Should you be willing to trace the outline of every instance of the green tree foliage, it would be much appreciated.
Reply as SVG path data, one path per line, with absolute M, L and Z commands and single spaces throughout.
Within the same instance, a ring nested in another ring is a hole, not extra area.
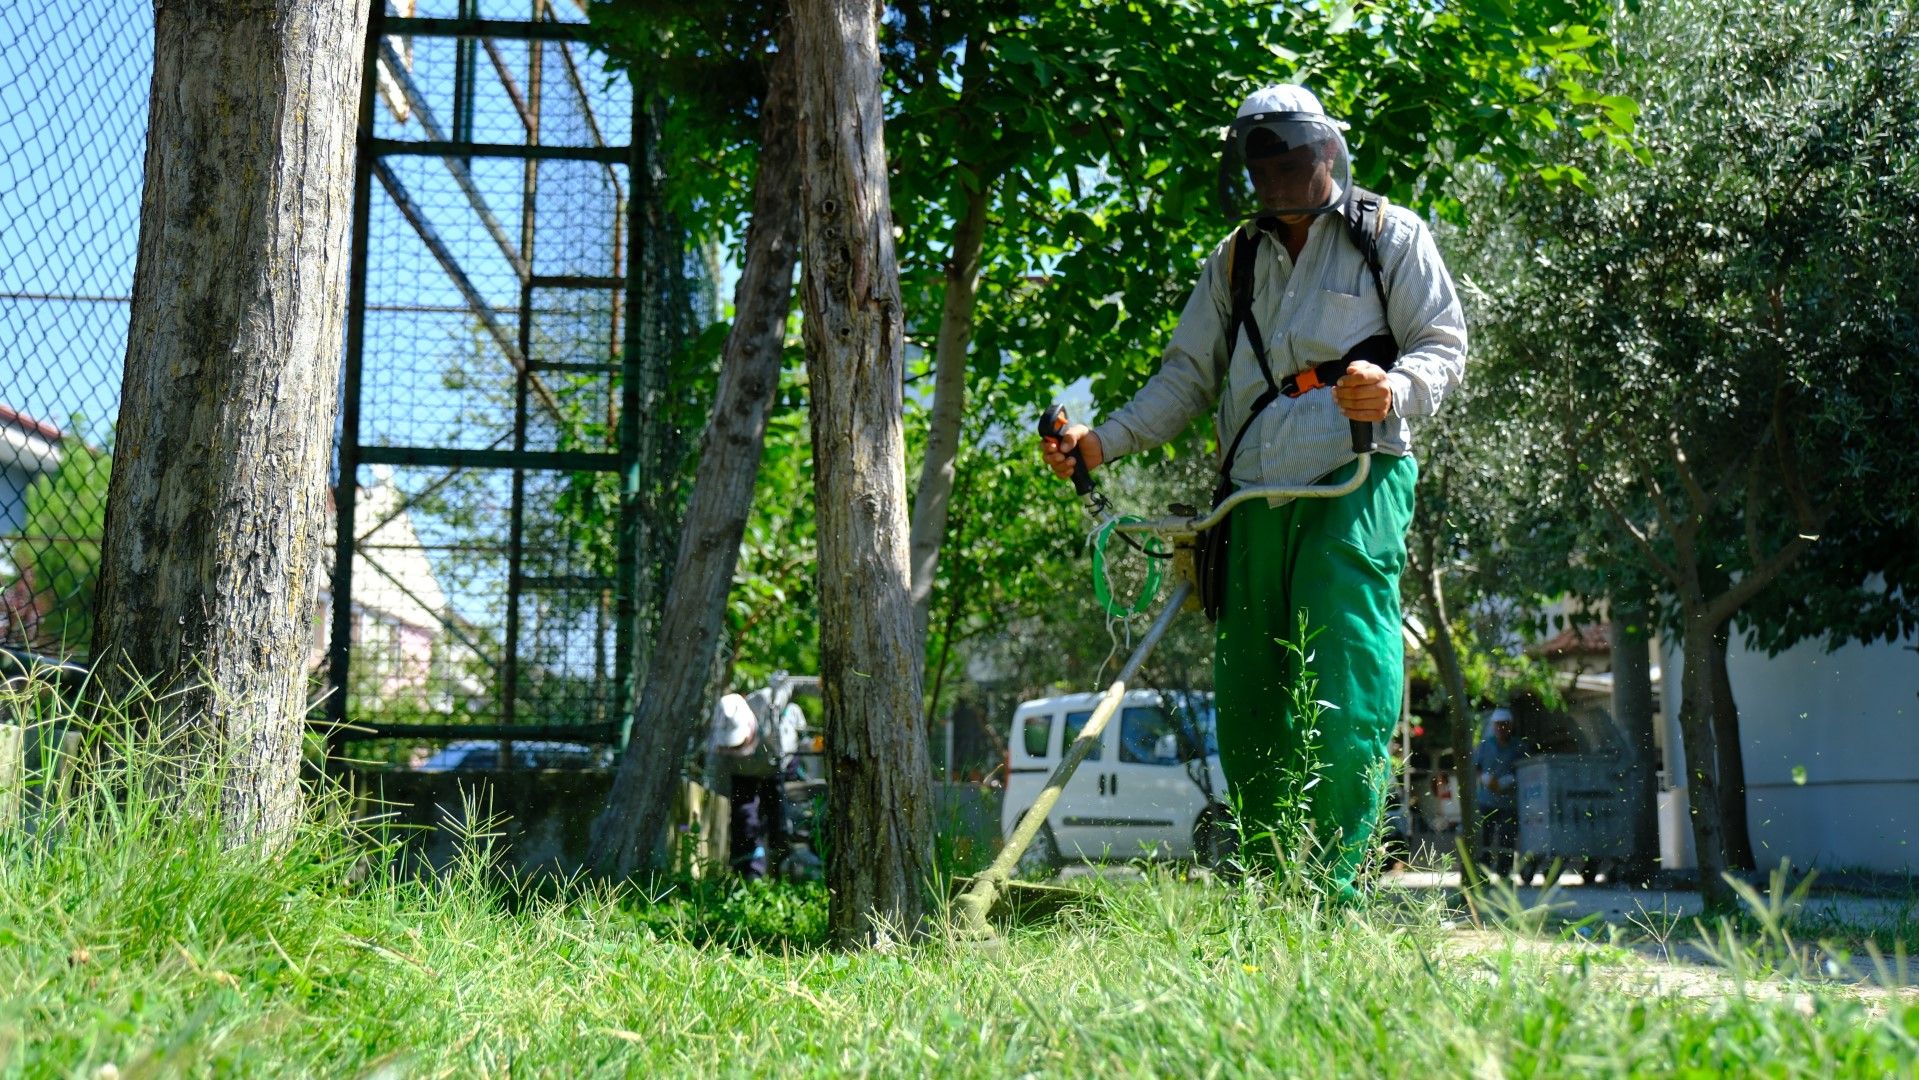
M 1152 371 L 1201 258 L 1230 228 L 1213 207 L 1219 132 L 1247 93 L 1261 85 L 1297 79 L 1316 87 L 1330 112 L 1349 119 L 1358 180 L 1412 204 L 1446 207 L 1444 180 L 1459 163 L 1489 161 L 1508 174 L 1572 175 L 1541 156 L 1528 131 L 1568 128 L 1619 139 L 1632 127 L 1630 104 L 1585 91 L 1608 5 L 1564 2 L 1513 5 L 1484 1 L 1441 12 L 1416 4 L 1302 6 L 1150 0 L 1120 6 L 1061 1 L 1012 11 L 1002 4 L 942 5 L 945 18 L 913 18 L 905 4 L 895 47 L 897 210 L 908 321 L 926 334 L 939 309 L 937 290 L 957 190 L 994 184 L 974 352 L 976 370 L 1039 405 L 1061 384 L 1090 375 L 1100 401 L 1121 401 Z M 989 44 L 983 71 L 965 67 L 975 41 Z
M 969 2 L 891 4 L 881 36 L 888 69 L 888 140 L 907 332 L 924 351 L 909 379 L 909 440 L 922 448 L 931 396 L 918 391 L 931 366 L 956 229 L 969 196 L 988 197 L 962 445 L 947 544 L 930 605 L 927 687 L 960 662 L 954 647 L 994 626 L 1039 619 L 1064 639 L 1100 625 L 1085 598 L 1084 528 L 1064 491 L 1030 455 L 1031 419 L 1062 386 L 1087 377 L 1102 404 L 1121 402 L 1152 372 L 1202 256 L 1230 227 L 1213 208 L 1218 133 L 1244 95 L 1257 86 L 1295 79 L 1314 85 L 1331 111 L 1349 118 L 1359 180 L 1411 204 L 1456 214 L 1446 186 L 1462 162 L 1489 162 L 1506 176 L 1579 180 L 1532 135 L 1558 129 L 1616 141 L 1632 128 L 1631 104 L 1588 91 L 1610 6 L 1594 2 L 1473 3 L 1437 11 L 1426 5 L 1282 5 L 1161 0 L 1100 4 Z M 744 234 L 763 53 L 774 47 L 772 8 L 659 0 L 610 0 L 593 7 L 598 32 L 670 101 L 662 141 L 669 206 L 700 238 L 730 246 Z M 808 491 L 802 423 L 776 417 L 729 614 L 738 661 L 747 667 L 806 667 L 812 648 Z M 1195 500 L 1209 487 L 1202 479 L 1176 496 Z M 782 408 L 796 407 L 804 391 L 790 384 Z
M 25 515 L 21 534 L 10 554 L 15 568 L 29 581 L 39 613 L 31 647 L 61 657 L 85 656 L 89 648 L 93 625 L 93 594 L 98 573 L 111 461 L 111 454 L 87 442 L 84 422 L 77 419 L 62 440 L 60 468 L 35 478 L 25 493 Z
M 1910 256 L 1919 235 L 1919 75 L 1911 63 L 1919 31 L 1904 4 L 1824 0 L 1789 17 L 1753 0 L 1675 0 L 1642 10 L 1620 29 L 1619 63 L 1598 84 L 1639 98 L 1637 160 L 1611 147 L 1556 138 L 1544 152 L 1583 170 L 1591 196 L 1532 189 L 1488 213 L 1514 214 L 1515 279 L 1498 282 L 1479 375 L 1526 429 L 1512 444 L 1541 457 L 1532 537 L 1554 537 L 1572 557 L 1567 579 L 1652 574 L 1685 649 L 1682 723 L 1702 871 L 1749 861 L 1736 711 L 1723 671 L 1730 629 L 1741 623 L 1771 649 L 1805 636 L 1874 636 L 1909 629 L 1919 467 L 1904 435 L 1919 418 L 1919 396 L 1909 376 L 1919 352 L 1919 277 Z

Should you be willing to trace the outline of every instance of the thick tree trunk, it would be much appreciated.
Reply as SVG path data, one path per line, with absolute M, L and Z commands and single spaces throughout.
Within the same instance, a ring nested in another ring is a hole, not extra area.
M 954 486 L 965 404 L 968 349 L 973 331 L 973 315 L 977 302 L 980 259 L 984 240 L 988 194 L 984 179 L 977 191 L 962 191 L 964 210 L 955 228 L 952 254 L 946 266 L 945 294 L 935 353 L 935 390 L 923 463 L 913 505 L 910 539 L 912 618 L 919 652 L 924 653 L 930 602 Z
M 1656 774 L 1660 763 L 1654 737 L 1654 711 L 1650 670 L 1650 614 L 1644 601 L 1637 596 L 1614 596 L 1612 604 L 1611 640 L 1613 686 L 1611 708 L 1636 780 L 1621 793 L 1632 823 L 1632 854 L 1626 869 L 1636 881 L 1644 878 L 1657 862 L 1659 851 Z
M 1755 857 L 1750 837 L 1743 749 L 1740 733 L 1738 707 L 1731 687 L 1727 665 L 1730 624 L 1722 623 L 1713 629 L 1708 642 L 1707 657 L 1712 688 L 1712 710 L 1711 721 L 1718 762 L 1719 794 L 1728 868 L 1749 871 L 1755 869 Z
M 307 693 L 306 664 L 324 542 L 327 473 L 335 417 L 366 4 L 358 0 L 163 2 L 156 4 L 154 66 L 139 247 L 93 639 L 98 692 L 112 702 L 139 681 L 175 696 L 138 717 L 166 739 L 176 765 L 217 759 L 228 770 L 219 811 L 230 842 L 279 838 L 298 815 L 298 760 Z
M 930 765 L 920 717 L 920 657 L 912 622 L 904 470 L 901 315 L 886 171 L 874 5 L 868 0 L 795 0 L 793 8 L 801 88 L 804 325 L 810 381 L 810 418 L 816 478 L 821 661 L 829 777 L 828 817 L 835 839 L 828 849 L 829 925 L 834 940 L 847 946 L 918 930 L 928 911 L 926 892 L 933 869 Z
M 714 655 L 761 457 L 768 414 L 777 390 L 787 316 L 790 312 L 799 220 L 795 65 L 790 50 L 783 49 L 773 63 L 761 116 L 761 152 L 744 264 L 735 295 L 735 321 L 726 342 L 713 414 L 706 428 L 647 682 L 633 721 L 629 742 L 604 811 L 595 825 L 588 861 L 601 873 L 622 877 L 640 868 L 662 866 L 674 792 L 690 744 L 704 732 L 713 702 L 707 699 Z
M 1721 792 L 1720 757 L 1716 751 L 1713 727 L 1714 685 L 1710 655 L 1713 630 L 1696 607 L 1686 613 L 1683 647 L 1682 696 L 1680 710 L 1680 726 L 1686 766 L 1686 785 L 1695 843 L 1699 886 L 1710 907 L 1729 908 L 1734 898 L 1722 875 L 1729 869 Z

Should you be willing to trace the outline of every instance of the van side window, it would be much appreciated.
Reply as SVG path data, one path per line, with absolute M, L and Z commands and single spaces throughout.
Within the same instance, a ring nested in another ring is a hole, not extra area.
M 1049 756 L 1052 719 L 1051 714 L 1036 714 L 1027 716 L 1023 725 L 1023 742 L 1025 753 L 1031 757 L 1044 758 Z
M 1062 744 L 1062 755 L 1088 723 L 1092 715 L 1091 710 L 1069 713 L 1065 715 L 1064 734 Z M 1098 762 L 1102 755 L 1102 748 L 1099 742 L 1095 742 L 1085 760 Z
M 1170 766 L 1180 764 L 1182 759 L 1177 727 L 1158 706 L 1126 707 L 1121 714 L 1119 756 L 1121 763 Z

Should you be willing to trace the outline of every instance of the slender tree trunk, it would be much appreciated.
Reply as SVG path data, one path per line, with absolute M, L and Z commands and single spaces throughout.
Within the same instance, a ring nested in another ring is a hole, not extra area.
M 298 762 L 307 691 L 306 663 L 324 543 L 327 473 L 335 418 L 366 5 L 358 0 L 284 0 L 234 4 L 191 0 L 156 4 L 154 65 L 139 247 L 92 646 L 98 690 L 110 702 L 139 682 L 175 697 L 141 715 L 178 755 L 173 764 L 216 759 L 229 770 L 219 811 L 230 842 L 279 839 L 299 814 Z
M 1717 753 L 1720 803 L 1726 850 L 1725 860 L 1730 869 L 1749 871 L 1755 869 L 1755 858 L 1750 836 L 1744 763 L 1738 711 L 1727 669 L 1730 623 L 1721 623 L 1711 631 L 1706 655 L 1712 687 L 1712 730 Z
M 957 459 L 964 418 L 968 353 L 978 295 L 980 264 L 985 235 L 987 210 L 994 178 L 980 161 L 960 162 L 955 175 L 970 174 L 974 186 L 968 187 L 963 176 L 955 186 L 955 203 L 960 208 L 954 227 L 951 255 L 945 267 L 944 299 L 935 349 L 935 391 L 921 473 L 912 508 L 910 543 L 913 626 L 920 653 L 924 654 L 932 593 L 955 485 Z M 985 87 L 990 36 L 983 26 L 968 35 L 959 102 L 960 126 L 968 138 L 977 124 L 975 105 Z
M 1721 793 L 1720 758 L 1716 751 L 1713 723 L 1715 688 L 1710 655 L 1712 631 L 1698 605 L 1688 604 L 1685 619 L 1680 726 L 1686 766 L 1686 784 L 1696 850 L 1699 886 L 1710 907 L 1722 909 L 1730 906 L 1733 896 L 1722 875 L 1729 869 Z
M 1460 808 L 1462 838 L 1469 851 L 1476 849 L 1478 824 L 1476 781 L 1470 782 L 1472 761 L 1478 737 L 1464 683 L 1463 668 L 1451 630 L 1442 584 L 1433 553 L 1427 550 L 1424 558 L 1415 560 L 1409 568 L 1417 583 L 1426 617 L 1430 620 L 1430 647 L 1445 688 L 1454 757 L 1454 792 Z
M 952 254 L 945 269 L 946 287 L 936 347 L 934 399 L 919 484 L 914 498 L 910 539 L 912 616 L 916 641 L 923 654 L 929 619 L 929 607 L 955 482 L 957 458 L 964 417 L 968 351 L 973 330 L 988 197 L 986 181 L 981 178 L 979 190 L 962 190 L 964 210 L 955 228 Z
M 849 945 L 917 931 L 928 911 L 926 891 L 933 870 L 930 765 L 920 713 L 920 652 L 912 621 L 904 469 L 901 314 L 886 171 L 874 5 L 868 0 L 795 0 L 793 7 L 801 87 L 804 327 L 810 383 L 810 419 L 816 478 L 821 661 L 829 778 L 828 818 L 836 836 L 828 849 L 829 929 L 836 942 Z
M 761 458 L 768 413 L 777 390 L 786 322 L 790 311 L 799 222 L 795 61 L 784 48 L 774 60 L 761 113 L 761 152 L 744 264 L 735 295 L 735 321 L 725 345 L 714 410 L 705 431 L 650 670 L 606 809 L 596 822 L 588 860 L 601 873 L 619 876 L 662 865 L 674 793 L 689 746 L 704 731 L 713 703 L 709 698 L 713 659 Z

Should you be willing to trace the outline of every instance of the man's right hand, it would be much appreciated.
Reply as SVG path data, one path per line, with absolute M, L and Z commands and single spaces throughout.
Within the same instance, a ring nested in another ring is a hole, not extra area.
M 1060 479 L 1070 479 L 1073 473 L 1073 458 L 1070 452 L 1077 446 L 1089 472 L 1101 465 L 1104 459 L 1100 439 L 1086 425 L 1068 424 L 1057 437 L 1042 437 L 1041 441 L 1044 461 Z

